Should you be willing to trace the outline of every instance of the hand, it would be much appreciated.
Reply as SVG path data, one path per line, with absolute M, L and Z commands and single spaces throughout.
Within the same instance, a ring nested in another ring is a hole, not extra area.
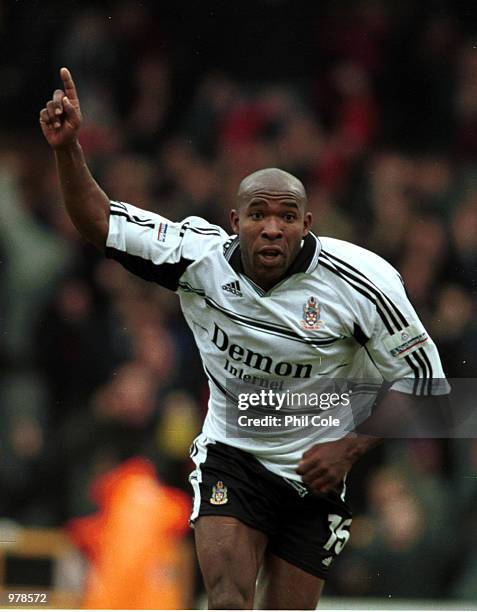
M 40 124 L 44 135 L 48 143 L 55 151 L 66 148 L 76 141 L 82 122 L 82 118 L 79 101 L 77 94 L 75 85 L 68 68 L 61 68 L 60 75 L 63 82 L 64 90 L 58 89 L 54 91 L 53 99 L 47 102 L 46 107 L 40 111 Z
M 327 493 L 342 481 L 357 457 L 353 451 L 353 441 L 349 438 L 344 438 L 334 441 L 317 444 L 305 452 L 296 471 L 301 476 L 304 483 L 316 493 Z

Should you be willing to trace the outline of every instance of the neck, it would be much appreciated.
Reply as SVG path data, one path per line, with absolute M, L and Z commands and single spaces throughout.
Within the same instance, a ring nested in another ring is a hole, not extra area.
M 258 275 L 252 270 L 247 266 L 242 257 L 242 266 L 244 274 L 255 284 L 266 292 L 268 291 L 284 278 L 284 273 L 276 277 L 269 275 Z

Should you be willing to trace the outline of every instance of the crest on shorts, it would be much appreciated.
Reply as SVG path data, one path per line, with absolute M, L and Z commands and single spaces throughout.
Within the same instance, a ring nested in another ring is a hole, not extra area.
M 212 494 L 210 499 L 210 503 L 214 505 L 223 505 L 228 503 L 228 490 L 222 481 L 218 481 L 215 486 L 213 486 L 212 490 Z
M 323 323 L 320 319 L 320 314 L 321 306 L 317 302 L 315 297 L 311 296 L 304 305 L 303 310 L 303 318 L 300 324 L 304 329 L 309 330 L 318 330 Z

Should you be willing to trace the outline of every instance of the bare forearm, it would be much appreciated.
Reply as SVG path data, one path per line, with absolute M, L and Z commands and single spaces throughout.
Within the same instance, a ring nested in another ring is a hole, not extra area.
M 65 148 L 55 150 L 55 156 L 63 200 L 70 218 L 81 235 L 101 250 L 104 250 L 107 237 L 109 221 L 109 198 L 99 186 L 91 175 L 85 160 L 80 144 L 76 141 Z
M 348 441 L 346 457 L 352 464 L 369 451 L 383 442 L 383 438 L 357 433 L 350 433 L 344 439 Z
M 338 440 L 316 444 L 310 449 L 304 453 L 296 471 L 302 478 L 303 482 L 316 492 L 327 492 L 341 482 L 352 466 L 359 458 L 381 442 L 379 438 L 352 432 Z

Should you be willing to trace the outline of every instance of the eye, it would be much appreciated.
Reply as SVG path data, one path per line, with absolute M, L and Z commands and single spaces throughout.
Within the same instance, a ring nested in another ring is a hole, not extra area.
M 283 216 L 284 220 L 288 222 L 294 222 L 296 219 L 296 215 L 293 213 L 285 213 Z
M 261 220 L 263 217 L 263 213 L 260 211 L 254 211 L 250 213 L 250 217 L 254 220 Z

